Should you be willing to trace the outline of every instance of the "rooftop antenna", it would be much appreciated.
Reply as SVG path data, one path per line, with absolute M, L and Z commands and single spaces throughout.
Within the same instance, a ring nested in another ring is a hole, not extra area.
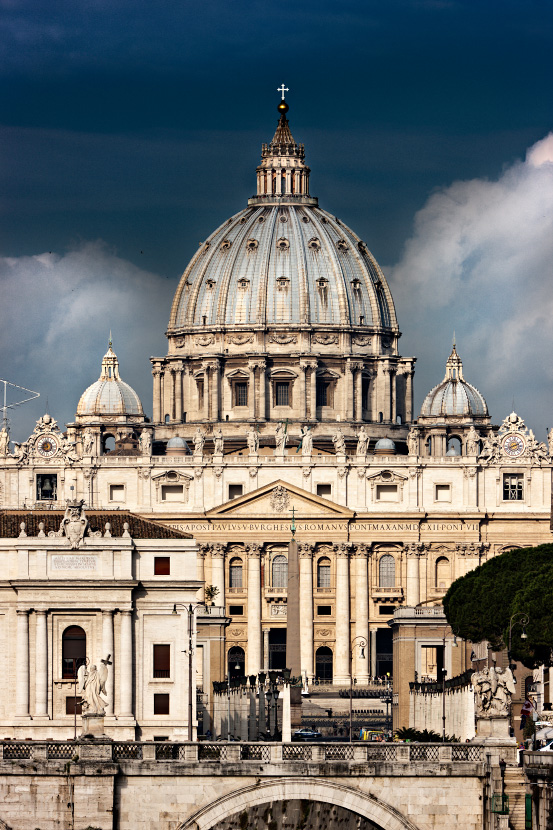
M 14 408 L 39 397 L 40 393 L 34 391 L 8 381 L 4 379 L 0 379 L 0 383 L 4 385 L 2 413 L 2 428 L 7 431 L 9 431 L 9 423 L 7 410 Z M 29 393 L 30 397 L 8 404 L 7 401 L 7 386 Z

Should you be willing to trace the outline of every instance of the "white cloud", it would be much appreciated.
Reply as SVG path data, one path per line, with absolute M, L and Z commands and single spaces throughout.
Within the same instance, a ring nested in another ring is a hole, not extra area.
M 21 258 L 0 258 L 0 283 L 2 287 L 3 324 L 0 330 L 0 351 L 4 357 L 2 375 L 7 380 L 41 392 L 41 399 L 11 412 L 12 437 L 20 440 L 32 430 L 35 420 L 45 409 L 47 396 L 51 413 L 61 424 L 73 419 L 78 399 L 86 387 L 98 378 L 102 356 L 106 351 L 110 328 L 113 333 L 114 348 L 119 358 L 122 377 L 140 394 L 146 414 L 151 414 L 151 380 L 149 358 L 152 354 L 166 354 L 166 342 L 164 336 L 175 286 L 173 282 L 142 270 L 119 257 L 101 242 L 85 244 L 62 255 L 47 253 Z
M 553 148 L 552 133 L 529 149 L 525 161 L 513 164 L 496 180 L 459 181 L 433 194 L 415 217 L 413 236 L 407 241 L 401 262 L 387 270 L 404 336 L 403 351 L 417 354 L 417 406 L 431 387 L 441 380 L 454 329 L 466 376 L 486 397 L 494 422 L 499 422 L 512 407 L 513 398 L 518 412 L 543 437 L 543 429 L 553 424 L 552 386 L 553 382 L 553 236 L 551 220 L 553 213 Z

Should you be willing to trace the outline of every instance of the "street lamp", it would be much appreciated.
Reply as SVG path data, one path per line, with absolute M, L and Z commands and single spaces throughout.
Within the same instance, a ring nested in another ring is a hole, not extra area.
M 452 647 L 457 647 L 458 645 L 456 636 L 451 626 L 446 626 L 444 629 L 442 641 L 443 645 L 442 660 L 443 658 L 442 671 L 442 742 L 445 743 L 446 737 L 446 710 L 445 699 L 446 701 L 445 690 L 446 676 L 447 672 L 445 666 L 445 658 L 446 636 L 448 627 L 453 635 L 453 639 L 451 643 Z
M 187 610 L 188 616 L 188 634 L 189 638 L 188 657 L 188 740 L 193 741 L 193 646 L 193 633 L 194 613 L 200 607 L 205 607 L 203 603 L 199 603 L 195 605 L 190 604 L 188 605 L 181 603 L 174 603 L 173 608 L 172 615 L 178 615 L 177 606 Z
M 351 641 L 350 656 L 350 670 L 349 707 L 349 742 L 352 743 L 352 703 L 353 681 L 353 654 L 356 646 L 360 648 L 360 658 L 365 660 L 365 649 L 367 645 L 366 639 L 362 636 L 357 636 Z
M 520 636 L 520 640 L 525 640 L 528 638 L 525 629 L 529 622 L 529 617 L 525 614 L 518 614 L 516 613 L 511 616 L 509 624 L 508 651 L 509 668 L 512 670 L 511 663 L 512 630 L 514 626 L 521 625 L 523 630 Z

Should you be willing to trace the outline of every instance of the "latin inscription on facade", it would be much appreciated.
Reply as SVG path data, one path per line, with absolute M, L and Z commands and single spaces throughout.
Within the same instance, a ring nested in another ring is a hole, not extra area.
M 456 532 L 479 532 L 479 522 L 466 522 L 453 520 L 425 523 L 398 521 L 359 521 L 348 526 L 347 521 L 296 521 L 297 532 L 324 531 L 339 531 L 343 532 L 348 530 L 352 533 L 371 533 L 375 532 L 396 533 L 414 532 L 431 533 Z M 184 522 L 170 523 L 169 526 L 178 530 L 191 533 L 205 533 L 226 531 L 231 532 L 290 532 L 290 522 L 282 521 L 274 521 L 244 522 L 235 521 L 210 523 L 200 522 Z
M 53 555 L 51 562 L 52 570 L 96 570 L 98 558 L 96 556 L 78 555 Z

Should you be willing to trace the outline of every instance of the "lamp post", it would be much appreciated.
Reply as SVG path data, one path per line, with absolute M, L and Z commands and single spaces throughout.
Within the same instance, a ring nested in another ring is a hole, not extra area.
M 448 627 L 453 635 L 452 647 L 457 647 L 458 645 L 456 636 L 451 626 L 446 626 L 444 629 L 442 641 L 443 646 L 442 685 L 442 742 L 445 743 L 446 737 L 446 699 L 445 690 L 446 676 L 447 672 L 445 666 L 445 657 L 446 635 Z
M 350 654 L 350 670 L 349 707 L 349 742 L 352 743 L 352 704 L 353 682 L 353 654 L 356 646 L 360 648 L 360 658 L 365 660 L 365 649 L 367 645 L 366 639 L 362 636 L 357 636 L 351 641 Z
M 188 637 L 189 641 L 188 650 L 188 740 L 193 742 L 193 694 L 194 690 L 193 679 L 193 631 L 194 615 L 196 610 L 201 607 L 205 607 L 204 603 L 199 603 L 195 605 L 179 603 L 174 603 L 172 614 L 177 615 L 177 606 L 186 610 L 188 615 Z
M 509 669 L 511 666 L 511 658 L 512 636 L 512 629 L 517 625 L 521 625 L 523 630 L 520 636 L 520 640 L 527 640 L 527 635 L 525 629 L 529 622 L 529 617 L 525 614 L 518 614 L 516 613 L 511 616 L 509 623 L 508 652 Z

